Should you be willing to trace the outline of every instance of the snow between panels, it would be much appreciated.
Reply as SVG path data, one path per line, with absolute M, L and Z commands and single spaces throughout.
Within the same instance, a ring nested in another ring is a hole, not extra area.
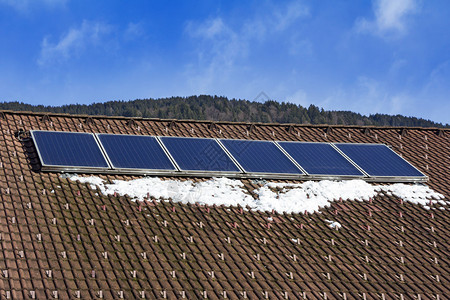
M 337 181 L 308 181 L 300 184 L 278 183 L 267 183 L 254 191 L 256 198 L 248 194 L 246 189 L 241 181 L 227 178 L 214 178 L 201 182 L 169 180 L 162 180 L 158 178 L 144 178 L 126 181 L 122 180 L 115 180 L 111 183 L 107 183 L 101 178 L 94 176 L 87 177 L 71 176 L 70 180 L 77 180 L 83 183 L 89 183 L 94 190 L 97 186 L 103 195 L 127 195 L 133 200 L 144 200 L 148 195 L 158 200 L 166 200 L 170 199 L 175 202 L 204 204 L 211 205 L 240 206 L 254 210 L 265 211 L 275 210 L 279 213 L 300 213 L 306 211 L 310 213 L 317 212 L 319 208 L 329 206 L 332 201 L 340 199 L 362 201 L 375 196 L 380 193 L 397 196 L 405 201 L 420 204 L 429 209 L 427 205 L 430 200 L 439 200 L 444 199 L 443 195 L 435 192 L 427 186 L 421 185 L 396 184 L 390 185 L 373 185 L 361 180 Z

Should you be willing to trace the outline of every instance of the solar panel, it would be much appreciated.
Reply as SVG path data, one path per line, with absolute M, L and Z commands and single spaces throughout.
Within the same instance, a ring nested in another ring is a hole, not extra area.
M 214 139 L 198 138 L 166 137 L 160 137 L 160 139 L 170 154 L 177 164 L 180 170 L 187 171 L 218 172 L 228 172 L 237 173 L 241 172 L 240 170 L 226 153 Z
M 241 166 L 245 172 L 250 173 L 286 174 L 304 174 L 273 142 L 269 141 L 234 140 L 224 139 L 219 140 Z
M 156 137 L 150 136 L 128 135 L 104 134 L 96 134 L 111 163 L 113 168 L 118 169 L 152 170 L 172 170 L 177 170 L 159 143 Z
M 109 166 L 93 134 L 89 133 L 64 132 L 48 131 L 31 131 L 32 137 L 36 146 L 43 168 L 62 167 L 70 169 L 84 168 L 95 169 L 107 169 Z
M 365 175 L 343 156 L 329 143 L 318 143 L 296 142 L 278 142 L 278 143 L 309 175 L 320 175 L 343 176 L 357 176 L 361 177 Z
M 385 145 L 381 144 L 336 144 L 334 145 L 366 172 L 369 176 L 376 177 L 425 177 L 425 175 L 423 174 L 401 157 Z

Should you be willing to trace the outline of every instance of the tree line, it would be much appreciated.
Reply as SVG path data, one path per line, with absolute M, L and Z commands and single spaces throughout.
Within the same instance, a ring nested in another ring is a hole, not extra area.
M 182 119 L 247 122 L 279 123 L 316 124 L 325 124 L 392 126 L 425 127 L 441 127 L 450 128 L 449 124 L 443 124 L 420 118 L 399 115 L 373 114 L 367 116 L 349 111 L 327 111 L 314 105 L 307 107 L 286 102 L 281 102 L 269 100 L 264 103 L 237 99 L 229 99 L 220 96 L 200 95 L 187 97 L 175 97 L 156 99 L 139 99 L 131 101 L 111 101 L 86 105 L 82 104 L 74 104 L 58 106 L 31 105 L 20 102 L 0 102 L 0 110 L 6 110 L 61 113 L 133 117 Z

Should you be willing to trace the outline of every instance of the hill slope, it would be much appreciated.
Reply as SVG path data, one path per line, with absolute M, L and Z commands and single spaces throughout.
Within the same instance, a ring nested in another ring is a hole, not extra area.
M 157 99 L 146 99 L 130 101 L 111 101 L 86 105 L 77 104 L 58 106 L 51 106 L 33 105 L 16 102 L 8 102 L 0 103 L 0 109 L 20 111 L 31 111 L 78 114 L 137 117 L 206 120 L 229 121 L 256 122 L 292 123 L 305 124 L 334 124 L 391 126 L 450 127 L 450 126 L 419 118 L 396 115 L 377 114 L 366 116 L 348 111 L 326 111 L 311 104 L 308 108 L 289 103 L 270 100 L 263 103 L 232 99 L 217 96 L 201 95 L 186 97 L 176 97 Z

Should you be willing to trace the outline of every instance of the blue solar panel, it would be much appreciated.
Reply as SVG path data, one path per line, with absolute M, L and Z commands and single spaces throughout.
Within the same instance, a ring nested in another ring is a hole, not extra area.
M 110 168 L 98 145 L 93 134 L 87 133 L 64 132 L 46 131 L 32 131 L 32 136 L 38 151 L 43 167 L 70 167 L 74 168 L 78 167 L 95 168 Z
M 222 139 L 221 142 L 247 173 L 258 173 L 281 174 L 304 174 L 272 141 L 232 140 Z
M 424 175 L 397 154 L 386 146 L 381 144 L 334 144 L 339 149 L 352 160 L 367 173 L 371 176 L 406 177 L 424 177 Z
M 154 170 L 177 170 L 174 166 L 155 137 L 151 136 L 125 135 L 103 134 L 96 134 L 105 151 L 113 167 L 119 169 L 131 169 Z
M 309 175 L 322 175 L 345 176 L 365 176 L 359 170 L 328 143 L 317 143 L 295 142 L 277 142 Z
M 240 172 L 240 170 L 220 146 L 215 139 L 194 138 L 162 137 L 160 138 L 164 145 L 178 165 L 181 170 L 189 171 L 226 172 Z

